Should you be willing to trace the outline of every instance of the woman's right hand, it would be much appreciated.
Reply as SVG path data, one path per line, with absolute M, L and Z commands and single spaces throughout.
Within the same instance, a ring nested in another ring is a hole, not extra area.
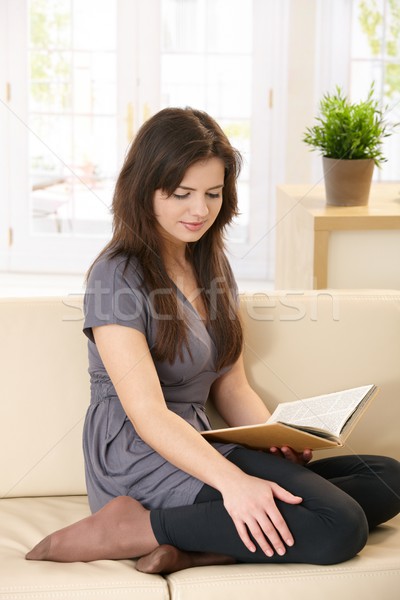
M 265 554 L 270 557 L 276 552 L 280 555 L 285 554 L 286 550 L 285 546 L 291 546 L 295 543 L 293 537 L 275 502 L 275 498 L 290 504 L 298 504 L 302 502 L 302 498 L 292 494 L 274 482 L 243 474 L 242 481 L 226 485 L 221 491 L 226 509 L 233 521 L 240 537 L 250 552 L 256 552 L 256 547 L 249 534 L 249 532 Z

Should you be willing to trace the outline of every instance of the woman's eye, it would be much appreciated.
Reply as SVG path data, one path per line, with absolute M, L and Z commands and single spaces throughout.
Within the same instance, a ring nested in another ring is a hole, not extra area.
M 177 199 L 182 199 L 180 200 L 186 199 L 190 196 L 190 192 L 186 192 L 185 194 L 179 194 L 175 192 L 175 193 L 172 194 L 173 197 Z M 217 199 L 221 197 L 221 192 L 217 192 L 213 193 L 211 192 L 207 192 L 207 194 L 208 198 L 213 199 Z

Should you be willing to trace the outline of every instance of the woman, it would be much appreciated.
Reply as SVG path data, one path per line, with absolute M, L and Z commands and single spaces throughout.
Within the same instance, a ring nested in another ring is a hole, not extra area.
M 248 384 L 242 362 L 242 338 L 234 279 L 223 250 L 223 231 L 237 213 L 236 183 L 241 160 L 214 119 L 194 109 L 164 109 L 144 124 L 131 147 L 116 185 L 113 203 L 114 236 L 90 270 L 85 301 L 85 333 L 89 339 L 89 369 L 91 376 L 91 402 L 84 427 L 84 447 L 88 496 L 93 515 L 44 539 L 27 555 L 28 559 L 70 561 L 140 557 L 136 568 L 148 572 L 169 572 L 192 565 L 234 562 L 301 562 L 327 564 L 348 560 L 363 548 L 370 529 L 399 513 L 400 470 L 398 461 L 384 457 L 358 456 L 334 458 L 309 463 L 311 452 L 295 453 L 289 448 L 271 448 L 269 453 L 249 450 L 232 444 L 208 444 L 198 432 L 210 427 L 203 407 L 209 396 L 229 426 L 260 423 L 270 416 L 264 404 Z

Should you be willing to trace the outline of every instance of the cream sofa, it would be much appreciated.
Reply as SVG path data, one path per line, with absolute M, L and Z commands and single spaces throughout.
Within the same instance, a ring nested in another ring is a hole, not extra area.
M 339 598 L 371 600 L 398 600 L 400 593 L 400 518 L 394 519 L 371 534 L 368 544 L 358 556 L 348 562 L 332 566 L 296 565 L 235 565 L 189 569 L 165 577 L 138 573 L 132 560 L 65 564 L 25 561 L 24 554 L 45 535 L 89 514 L 85 490 L 81 445 L 81 432 L 89 395 L 89 385 L 86 367 L 86 340 L 81 332 L 82 322 L 81 297 L 47 299 L 0 299 L 2 394 L 0 408 L 1 435 L 0 440 L 0 599 L 95 600 L 167 600 L 228 600 L 257 599 L 335 600 Z M 400 458 L 400 292 L 382 291 L 328 292 L 258 294 L 241 298 L 246 341 L 246 367 L 250 380 L 271 408 L 278 402 L 369 383 L 380 385 L 381 392 L 350 438 L 344 452 L 383 453 Z

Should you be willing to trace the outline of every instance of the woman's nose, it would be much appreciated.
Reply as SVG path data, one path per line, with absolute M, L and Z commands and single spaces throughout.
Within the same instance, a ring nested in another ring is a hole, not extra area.
M 209 210 L 207 202 L 205 197 L 201 195 L 199 195 L 194 198 L 193 203 L 191 207 L 191 212 L 194 216 L 198 216 L 202 217 L 206 216 L 209 212 Z

